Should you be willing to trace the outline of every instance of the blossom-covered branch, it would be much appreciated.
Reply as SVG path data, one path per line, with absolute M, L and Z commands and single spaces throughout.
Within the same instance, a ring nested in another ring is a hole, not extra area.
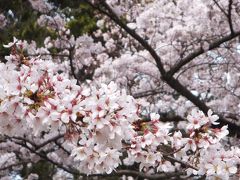
M 119 18 L 112 9 L 106 2 L 105 0 L 101 1 L 96 5 L 90 1 L 87 2 L 94 8 L 105 14 L 122 28 L 130 35 L 136 40 L 147 50 L 148 50 L 154 59 L 161 74 L 162 78 L 169 86 L 188 99 L 205 113 L 209 110 L 209 108 L 204 102 L 194 95 L 184 86 L 178 80 L 173 77 L 174 73 L 178 71 L 181 67 L 188 63 L 206 51 L 201 48 L 199 49 L 189 55 L 185 58 L 176 63 L 176 65 L 171 69 L 170 69 L 168 73 L 164 68 L 160 57 L 153 48 L 149 45 L 147 41 L 140 37 L 135 31 L 131 29 L 125 24 Z M 209 45 L 209 50 L 213 49 L 217 47 L 223 43 L 232 39 L 240 35 L 240 31 L 233 34 L 231 34 L 216 41 Z M 235 133 L 239 133 L 240 131 L 240 126 L 239 126 L 234 123 L 230 122 L 223 117 L 220 118 L 222 124 L 228 124 L 231 131 L 231 132 Z M 101 8 L 101 4 L 104 8 L 106 8 L 107 11 Z

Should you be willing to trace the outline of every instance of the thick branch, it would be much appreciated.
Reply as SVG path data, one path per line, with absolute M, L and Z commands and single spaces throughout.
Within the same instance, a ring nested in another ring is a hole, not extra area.
M 170 78 L 166 79 L 165 80 L 169 86 L 176 90 L 178 92 L 189 100 L 201 110 L 206 114 L 210 108 L 202 101 L 196 96 L 194 95 L 184 86 L 177 80 L 173 77 L 168 77 Z M 236 134 L 240 135 L 240 126 L 238 126 L 234 123 L 227 120 L 222 116 L 221 115 L 217 115 L 219 116 L 220 126 L 227 125 L 230 132 L 230 134 Z
M 172 76 L 177 72 L 185 65 L 192 61 L 192 60 L 206 52 L 202 47 L 201 47 L 188 55 L 184 58 L 177 62 L 167 73 L 168 76 Z M 235 38 L 240 35 L 240 31 L 234 33 L 233 34 L 227 35 L 209 44 L 209 49 L 207 50 L 212 50 L 218 47 L 222 44 Z
M 232 35 L 233 33 L 234 35 L 234 31 L 232 21 L 232 6 L 233 0 L 229 0 L 228 11 L 228 17 L 227 15 L 230 30 Z

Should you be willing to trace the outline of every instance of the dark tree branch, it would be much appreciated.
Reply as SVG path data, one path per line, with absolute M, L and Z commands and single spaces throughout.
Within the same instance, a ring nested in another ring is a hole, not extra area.
M 228 17 L 227 15 L 230 30 L 232 35 L 233 33 L 234 35 L 234 31 L 232 21 L 232 8 L 233 0 L 229 0 L 228 11 Z
M 34 149 L 36 148 L 29 147 L 26 142 L 30 143 L 28 141 L 24 140 L 19 140 L 22 142 L 14 141 L 13 139 L 9 138 L 10 140 L 16 144 L 17 144 L 27 149 L 32 153 L 36 154 L 37 155 L 41 158 L 47 161 L 61 169 L 69 173 L 74 174 L 78 174 L 78 171 L 76 171 L 67 167 L 66 167 L 59 163 L 54 161 L 51 159 L 47 157 L 46 153 L 42 152 L 44 151 L 38 152 Z M 36 146 L 37 145 L 33 146 L 36 147 Z
M 227 12 L 224 10 L 218 2 L 217 0 L 213 0 L 214 2 L 221 11 L 226 17 L 228 16 Z
M 77 75 L 75 73 L 75 69 L 73 63 L 73 53 L 74 47 L 71 47 L 69 50 L 69 56 L 70 66 L 71 72 L 73 76 L 77 81 L 77 85 L 80 85 Z
M 193 60 L 197 57 L 201 55 L 206 52 L 203 48 L 200 48 L 196 50 L 188 55 L 184 58 L 179 61 L 167 72 L 168 76 L 172 76 L 177 72 L 185 65 L 187 64 Z M 212 50 L 219 47 L 220 45 L 237 37 L 240 36 L 240 31 L 234 33 L 223 37 L 209 44 L 209 49 L 207 50 Z
M 56 162 L 48 157 L 46 152 L 42 150 L 39 153 L 37 150 L 40 145 L 38 145 L 33 142 L 23 138 L 19 137 L 10 137 L 6 136 L 9 140 L 29 150 L 30 152 L 35 154 L 56 166 L 59 168 L 60 168 L 67 172 L 81 176 L 87 176 L 86 174 L 82 173 L 81 173 L 77 170 L 71 167 L 66 167 L 60 163 Z M 101 177 L 112 176 L 131 175 L 145 178 L 152 179 L 162 179 L 179 175 L 180 175 L 184 174 L 182 172 L 178 173 L 174 172 L 175 173 L 169 173 L 157 174 L 153 175 L 140 172 L 136 171 L 128 170 L 119 170 L 115 172 L 110 174 L 93 174 L 88 176 L 103 176 Z M 197 170 L 197 168 L 191 165 L 186 162 L 179 160 L 169 155 L 163 153 L 163 157 L 168 160 L 172 162 L 176 162 L 179 163 L 185 167 L 190 168 Z M 32 147 L 30 147 L 27 143 L 31 144 Z M 57 136 L 51 139 L 56 139 Z M 52 141 L 48 141 L 46 142 L 50 142 Z
M 164 158 L 170 161 L 179 163 L 180 164 L 184 166 L 184 167 L 191 168 L 195 170 L 199 170 L 197 168 L 193 166 L 186 162 L 184 162 L 173 157 L 168 155 L 163 155 Z
M 36 148 L 29 147 L 26 142 L 30 143 L 24 139 L 17 138 L 18 141 L 15 141 L 9 137 L 7 138 L 11 140 L 11 141 L 27 149 L 32 153 L 36 154 L 37 155 L 41 158 L 49 162 L 59 168 L 71 174 L 78 175 L 76 176 L 91 177 L 109 177 L 127 175 L 137 177 L 145 178 L 150 179 L 163 179 L 180 176 L 180 175 L 184 175 L 186 173 L 180 172 L 165 173 L 159 174 L 149 174 L 137 171 L 131 170 L 117 170 L 116 172 L 109 174 L 95 174 L 87 175 L 83 173 L 81 173 L 77 170 L 71 167 L 66 167 L 60 163 L 56 162 L 53 160 L 47 157 L 46 153 L 43 151 L 38 152 L 34 149 Z M 175 162 L 177 162 L 187 167 L 196 169 L 193 167 L 187 163 L 183 162 L 172 157 L 166 156 L 165 157 L 165 158 Z M 36 147 L 38 146 L 34 144 L 29 143 L 34 146 L 32 147 Z M 3 168 L 5 169 L 9 167 L 8 166 Z M 21 164 L 19 163 L 20 164 L 16 164 L 16 166 Z
M 218 2 L 217 0 L 213 0 L 214 2 L 224 15 L 227 17 L 228 21 L 231 34 L 234 34 L 234 31 L 232 23 L 231 13 L 232 9 L 232 5 L 233 1 L 231 0 L 229 0 L 228 11 L 228 12 L 225 11 Z
M 64 135 L 62 134 L 59 135 L 49 139 L 42 143 L 38 145 L 36 145 L 37 150 L 38 149 L 43 147 L 48 144 L 52 142 L 55 142 L 60 139 L 64 137 Z
M 71 152 L 70 152 L 62 146 L 63 145 L 56 140 L 55 143 L 59 148 L 63 150 L 66 154 L 70 156 L 71 154 Z
M 151 90 L 144 91 L 142 92 L 134 93 L 132 96 L 137 99 L 138 98 L 142 98 L 143 97 L 155 95 L 163 93 L 168 94 L 169 94 L 169 92 L 159 89 L 153 89 Z
M 11 138 L 19 140 L 25 141 L 32 145 L 37 150 L 45 146 L 50 143 L 54 142 L 59 139 L 65 136 L 61 134 L 59 135 L 58 135 L 49 139 L 44 142 L 40 144 L 37 144 L 32 141 L 22 137 L 18 136 L 11 137 L 7 136 L 5 137 L 10 138 Z

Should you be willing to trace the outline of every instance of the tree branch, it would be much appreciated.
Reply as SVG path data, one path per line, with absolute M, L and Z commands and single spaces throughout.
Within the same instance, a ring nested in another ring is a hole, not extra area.
M 54 165 L 61 169 L 62 169 L 67 172 L 73 174 L 78 174 L 78 171 L 76 171 L 66 167 L 59 163 L 52 160 L 53 159 L 48 158 L 46 154 L 43 152 L 38 152 L 34 149 L 30 147 L 26 144 L 26 141 L 21 140 L 22 142 L 13 141 L 10 137 L 10 140 L 16 144 L 17 144 L 27 149 L 32 153 L 36 154 L 37 155 L 41 158 L 44 159 Z
M 179 61 L 174 65 L 173 66 L 167 73 L 168 76 L 172 76 L 182 68 L 182 67 L 190 62 L 197 57 L 205 53 L 205 50 L 201 47 L 188 55 L 184 58 Z M 212 50 L 218 47 L 222 44 L 235 38 L 238 36 L 240 36 L 240 31 L 236 32 L 232 33 L 234 34 L 227 35 L 209 44 L 209 49 L 207 50 Z
M 234 35 L 234 31 L 232 21 L 232 6 L 233 0 L 229 0 L 228 11 L 228 17 L 227 15 L 230 30 L 232 35 L 233 33 Z
M 228 21 L 231 34 L 234 34 L 234 31 L 232 23 L 231 13 L 232 9 L 232 5 L 233 1 L 231 0 L 229 0 L 228 11 L 227 13 L 220 5 L 217 1 L 218 0 L 213 0 L 214 2 L 225 16 L 227 17 Z
M 73 63 L 73 53 L 74 47 L 71 47 L 69 50 L 69 56 L 70 66 L 71 72 L 73 76 L 77 81 L 77 85 L 80 85 L 77 75 L 75 73 L 75 69 Z
M 34 149 L 30 147 L 25 143 L 28 142 L 23 140 L 25 139 L 17 139 L 23 142 L 20 142 L 14 141 L 9 137 L 8 137 L 11 141 L 29 150 L 30 152 L 35 154 L 61 169 L 71 174 L 72 174 L 85 177 L 109 177 L 127 175 L 137 177 L 145 178 L 150 179 L 165 179 L 167 178 L 179 176 L 184 174 L 186 173 L 180 172 L 165 173 L 159 174 L 149 174 L 137 171 L 131 170 L 117 170 L 116 172 L 109 174 L 93 174 L 89 175 L 82 173 L 81 174 L 78 170 L 71 168 L 73 167 L 66 167 L 59 163 L 52 160 L 53 159 L 48 158 L 44 152 L 45 151 L 39 152 L 38 152 Z M 174 158 L 173 158 L 166 156 L 168 159 L 179 163 L 186 166 L 187 167 L 192 167 L 188 165 L 188 164 Z M 15 165 L 20 165 L 21 163 L 17 164 Z M 7 168 L 6 166 L 4 169 Z
M 214 2 L 224 15 L 227 17 L 228 15 L 226 12 L 221 6 L 218 2 L 217 0 L 213 0 Z
M 50 143 L 53 142 L 57 141 L 57 140 L 62 138 L 63 137 L 65 136 L 62 134 L 59 135 L 49 139 L 46 141 L 38 145 L 36 145 L 37 150 L 38 149 L 41 148 Z
M 40 144 L 37 144 L 32 141 L 25 138 L 19 136 L 15 136 L 11 137 L 7 136 L 6 137 L 10 139 L 11 138 L 24 141 L 28 142 L 30 144 L 37 150 L 43 147 L 52 142 L 54 142 L 59 139 L 65 136 L 63 134 L 59 134 L 61 135 L 58 135 L 49 139 L 44 142 Z
M 159 89 L 154 89 L 145 91 L 142 92 L 134 93 L 132 96 L 137 99 L 138 98 L 140 98 L 148 96 L 156 95 L 162 93 L 169 94 L 169 92 Z
M 163 153 L 163 156 L 164 158 L 174 162 L 176 162 L 188 168 L 191 168 L 195 170 L 199 170 L 197 168 L 193 166 L 186 162 L 184 162 L 173 157 L 168 155 L 164 155 Z

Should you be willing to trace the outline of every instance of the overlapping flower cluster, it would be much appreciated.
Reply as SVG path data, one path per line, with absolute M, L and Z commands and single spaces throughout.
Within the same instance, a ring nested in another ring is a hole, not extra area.
M 81 104 L 84 108 L 82 123 L 80 128 L 81 132 L 81 138 L 76 147 L 73 151 L 72 156 L 74 156 L 74 160 L 79 161 L 79 166 L 84 172 L 91 173 L 101 173 L 105 172 L 110 173 L 121 163 L 120 158 L 122 150 L 122 141 L 127 141 L 131 139 L 135 133 L 131 124 L 138 118 L 137 113 L 137 105 L 132 97 L 127 95 L 125 91 L 119 92 L 115 83 L 110 83 L 108 86 L 104 85 L 98 90 L 93 88 L 91 91 L 91 96 L 85 99 Z
M 1 63 L 0 68 L 2 75 L 0 78 L 1 86 L 0 100 L 1 98 L 0 115 L 1 124 L 0 127 L 0 133 L 10 136 L 23 135 L 31 130 L 36 137 L 43 132 L 54 131 L 65 129 L 65 137 L 73 148 L 72 155 L 76 161 L 80 161 L 79 168 L 88 173 L 97 173 L 110 172 L 119 165 L 122 146 L 121 144 L 122 140 L 128 140 L 133 137 L 134 132 L 131 123 L 137 119 L 138 106 L 133 98 L 127 95 L 125 91 L 119 91 L 113 82 L 108 85 L 102 85 L 99 89 L 93 88 L 89 89 L 78 86 L 75 80 L 67 79 L 64 75 L 57 72 L 59 66 L 50 61 L 44 61 L 38 58 L 27 59 L 22 52 L 22 42 L 15 39 L 13 43 L 9 43 L 6 47 L 12 47 L 12 54 L 5 58 L 9 61 L 5 64 Z
M 164 160 L 163 156 L 163 152 L 161 151 L 163 146 L 167 146 L 171 140 L 170 133 L 170 129 L 173 127 L 167 123 L 165 124 L 159 121 L 160 116 L 158 114 L 152 113 L 151 116 L 151 120 L 152 121 L 141 124 L 139 129 L 138 125 L 137 124 L 137 129 L 143 131 L 143 135 L 138 135 L 134 136 L 131 140 L 129 149 L 128 150 L 128 157 L 124 160 L 125 164 L 130 165 L 134 163 L 135 162 L 140 163 L 140 170 L 144 169 L 147 170 L 152 167 L 156 167 L 156 171 L 162 171 L 166 172 L 170 171 L 174 171 L 174 165 L 171 164 L 168 160 Z
M 187 117 L 189 124 L 187 127 L 188 138 L 184 138 L 180 141 L 181 134 L 174 134 L 175 139 L 177 136 L 181 143 L 186 145 L 179 151 L 174 155 L 177 157 L 185 161 L 190 163 L 198 169 L 188 169 L 190 174 L 192 173 L 196 175 L 204 175 L 204 174 L 208 177 L 214 178 L 227 179 L 238 171 L 237 168 L 240 162 L 240 149 L 236 147 L 232 147 L 227 150 L 224 149 L 221 140 L 226 138 L 229 132 L 227 125 L 220 128 L 211 128 L 211 125 L 217 125 L 218 116 L 213 114 L 211 110 L 208 111 L 208 116 L 205 116 L 202 111 L 193 110 L 191 114 Z M 173 144 L 177 149 L 177 147 L 173 142 Z
M 50 61 L 44 61 L 37 57 L 30 59 L 24 56 L 22 42 L 15 39 L 13 43 L 9 43 L 6 47 L 10 47 L 12 51 L 10 56 L 6 57 L 7 63 L 0 63 L 0 70 L 1 74 L 0 79 L 0 134 L 10 136 L 21 136 L 32 131 L 35 136 L 39 136 L 43 132 L 56 131 L 60 130 L 65 132 L 65 137 L 71 150 L 71 155 L 80 171 L 88 174 L 95 173 L 110 173 L 114 170 L 121 164 L 124 156 L 123 162 L 127 165 L 138 163 L 141 170 L 148 172 L 165 172 L 174 171 L 180 168 L 186 168 L 189 175 L 205 175 L 209 178 L 215 177 L 227 179 L 232 175 L 237 173 L 240 160 L 240 149 L 235 147 L 225 150 L 220 141 L 228 134 L 227 125 L 220 128 L 212 128 L 211 125 L 216 125 L 218 118 L 210 109 L 206 117 L 201 111 L 195 110 L 187 117 L 188 121 L 185 131 L 180 131 L 172 132 L 172 126 L 167 123 L 163 123 L 159 121 L 159 115 L 152 113 L 150 121 L 144 121 L 140 120 L 140 108 L 137 102 L 123 90 L 119 91 L 116 84 L 112 82 L 108 85 L 103 85 L 98 89 L 94 87 L 89 89 L 76 85 L 76 80 L 67 79 L 65 75 L 58 73 L 58 65 Z M 123 153 L 125 150 L 127 158 Z
M 124 162 L 129 165 L 135 162 L 140 163 L 140 169 L 151 170 L 159 172 L 160 171 L 166 172 L 178 170 L 181 165 L 188 166 L 187 171 L 190 176 L 192 174 L 201 176 L 206 175 L 209 179 L 212 178 L 228 179 L 233 174 L 237 173 L 237 167 L 240 162 L 240 149 L 235 147 L 228 150 L 224 149 L 220 142 L 229 133 L 226 125 L 221 128 L 211 128 L 212 123 L 214 125 L 218 124 L 218 115 L 213 115 L 211 110 L 208 111 L 208 116 L 205 116 L 203 112 L 194 109 L 188 117 L 187 116 L 188 121 L 185 134 L 180 131 L 175 131 L 174 133 L 170 133 L 171 126 L 168 124 L 164 124 L 159 121 L 159 116 L 155 114 L 151 114 L 151 121 L 146 123 L 143 131 L 143 135 L 137 135 L 131 140 L 131 144 L 128 150 L 128 157 Z M 169 155 L 172 155 L 177 163 L 174 164 L 171 158 L 169 160 Z

